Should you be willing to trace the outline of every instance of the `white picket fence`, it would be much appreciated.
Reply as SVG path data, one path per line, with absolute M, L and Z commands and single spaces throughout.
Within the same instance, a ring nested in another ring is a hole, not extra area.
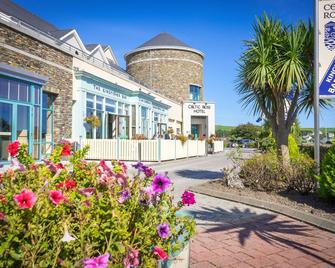
M 218 141 L 214 141 L 214 153 L 222 152 L 224 149 L 224 141 L 220 141 L 222 140 Z
M 187 140 L 184 144 L 179 140 L 165 140 L 161 139 L 155 140 L 133 140 L 111 139 L 84 139 L 79 142 L 81 147 L 89 144 L 90 148 L 87 159 L 96 160 L 102 159 L 109 160 L 116 159 L 128 161 L 148 161 L 156 162 L 190 157 L 203 156 L 207 154 L 206 150 L 207 146 L 205 141 L 191 140 Z M 223 150 L 223 141 L 215 141 L 214 146 L 214 153 L 219 152 Z

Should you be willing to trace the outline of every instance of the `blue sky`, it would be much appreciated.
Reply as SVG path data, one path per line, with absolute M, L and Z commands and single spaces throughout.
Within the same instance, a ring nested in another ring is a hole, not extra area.
M 60 28 L 76 28 L 84 43 L 93 43 L 110 44 L 121 66 L 125 65 L 123 57 L 125 53 L 138 46 L 160 32 L 168 32 L 195 48 L 205 52 L 204 81 L 205 100 L 216 102 L 216 120 L 218 124 L 235 125 L 249 121 L 255 123 L 256 118 L 250 115 L 248 110 L 242 110 L 238 97 L 234 90 L 234 83 L 236 79 L 237 61 L 243 49 L 243 41 L 252 38 L 252 25 L 257 15 L 261 15 L 264 11 L 286 23 L 295 23 L 299 20 L 307 20 L 313 16 L 313 0 L 241 0 L 237 1 L 219 0 L 171 0 L 167 1 L 151 0 L 129 0 L 117 1 L 97 0 L 93 1 L 65 0 L 50 1 L 32 0 L 16 0 L 14 1 Z M 335 127 L 335 107 L 330 110 L 322 112 L 320 126 L 325 127 Z M 313 114 L 308 119 L 302 114 L 299 119 L 303 127 L 313 127 Z

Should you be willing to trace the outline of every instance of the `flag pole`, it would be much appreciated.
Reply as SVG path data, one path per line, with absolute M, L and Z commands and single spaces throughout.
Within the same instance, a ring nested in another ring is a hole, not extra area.
M 317 172 L 319 175 L 320 167 L 320 131 L 319 114 L 320 110 L 319 101 L 319 4 L 319 0 L 314 0 L 314 159 L 316 163 L 317 167 Z

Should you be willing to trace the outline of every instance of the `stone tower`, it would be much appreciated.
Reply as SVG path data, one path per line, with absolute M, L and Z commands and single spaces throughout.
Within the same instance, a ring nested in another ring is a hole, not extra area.
M 203 101 L 203 62 L 204 56 L 202 52 L 195 49 L 182 42 L 173 36 L 167 33 L 161 33 L 151 39 L 125 55 L 127 72 L 136 78 L 146 83 L 149 87 L 165 96 L 169 97 L 179 102 L 192 100 Z M 192 93 L 195 89 L 197 93 L 197 98 L 192 97 Z

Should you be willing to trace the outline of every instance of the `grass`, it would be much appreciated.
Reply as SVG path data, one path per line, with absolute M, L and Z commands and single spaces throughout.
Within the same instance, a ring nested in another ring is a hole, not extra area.
M 335 128 L 320 128 L 320 131 L 323 133 L 330 132 L 335 133 Z M 314 129 L 312 128 L 301 128 L 301 131 L 306 132 L 314 132 Z
M 221 130 L 225 131 L 229 131 L 236 127 L 237 126 L 228 126 L 220 125 L 216 125 L 215 128 L 217 130 L 221 129 Z

